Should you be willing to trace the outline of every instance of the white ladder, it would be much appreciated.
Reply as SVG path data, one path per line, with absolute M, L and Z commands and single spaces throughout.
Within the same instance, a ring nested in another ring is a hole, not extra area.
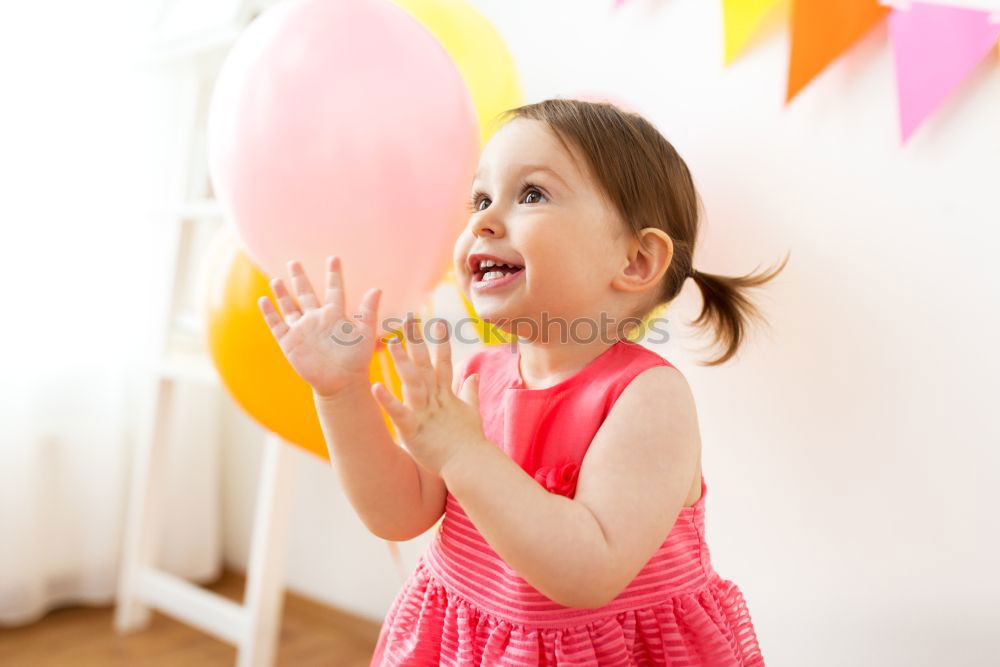
M 168 212 L 170 271 L 161 303 L 167 303 L 161 324 L 154 332 L 160 359 L 151 370 L 149 397 L 139 424 L 139 440 L 134 454 L 114 624 L 117 633 L 137 631 L 149 624 L 151 608 L 160 611 L 237 647 L 237 664 L 241 667 L 262 667 L 275 663 L 284 591 L 283 577 L 292 469 L 290 447 L 269 433 L 261 469 L 244 596 L 242 605 L 157 568 L 155 562 L 161 525 L 167 430 L 178 383 L 184 381 L 219 383 L 216 372 L 202 351 L 178 348 L 174 334 L 179 298 L 181 269 L 191 264 L 194 225 L 222 222 L 221 208 L 207 195 L 208 173 L 204 143 L 208 95 L 221 62 L 218 52 L 227 50 L 254 16 L 256 8 L 250 0 L 234 0 L 232 24 L 160 46 L 151 64 L 178 65 L 185 80 L 184 94 L 180 102 L 185 140 L 176 188 L 178 205 Z

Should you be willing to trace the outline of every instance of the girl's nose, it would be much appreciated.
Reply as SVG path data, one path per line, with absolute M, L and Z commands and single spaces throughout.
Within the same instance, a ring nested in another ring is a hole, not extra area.
M 504 233 L 503 223 L 500 222 L 496 216 L 486 215 L 480 215 L 473 224 L 473 234 L 478 237 L 481 236 L 502 237 Z

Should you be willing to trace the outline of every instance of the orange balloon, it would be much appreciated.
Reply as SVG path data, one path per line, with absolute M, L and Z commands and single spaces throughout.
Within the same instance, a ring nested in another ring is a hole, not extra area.
M 210 356 L 228 392 L 242 409 L 268 431 L 328 462 L 330 457 L 315 408 L 311 386 L 293 370 L 267 326 L 257 304 L 259 296 L 266 295 L 276 304 L 267 279 L 241 250 L 235 234 L 225 227 L 213 241 L 204 268 L 201 305 Z M 370 368 L 370 381 L 383 383 L 397 398 L 401 397 L 400 381 L 385 345 L 378 341 Z M 396 435 L 388 416 L 382 411 L 390 433 Z

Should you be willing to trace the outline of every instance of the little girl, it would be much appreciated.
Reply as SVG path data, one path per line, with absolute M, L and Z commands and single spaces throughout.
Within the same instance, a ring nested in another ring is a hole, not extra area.
M 706 489 L 695 405 L 685 378 L 671 363 L 629 338 L 651 310 L 675 298 L 688 277 L 700 287 L 705 306 L 694 324 L 711 325 L 726 350 L 708 365 L 723 363 L 739 349 L 749 317 L 760 315 L 743 292 L 775 277 L 787 260 L 770 273 L 730 278 L 694 270 L 692 260 L 698 229 L 697 196 L 687 167 L 669 142 L 647 120 L 609 104 L 555 98 L 515 109 L 484 148 L 473 186 L 469 220 L 454 249 L 455 276 L 480 317 L 514 336 L 511 343 L 478 350 L 453 374 L 447 326 L 439 320 L 423 334 L 411 316 L 404 323 L 405 346 L 388 343 L 402 382 L 403 402 L 367 377 L 379 327 L 376 318 L 380 289 L 368 289 L 354 318 L 346 316 L 340 261 L 330 257 L 324 299 L 318 299 L 298 262 L 289 262 L 295 298 L 279 278 L 270 282 L 282 314 L 261 296 L 259 307 L 291 365 L 311 385 L 331 457 L 350 501 L 369 530 L 387 540 L 410 540 L 443 519 L 439 531 L 396 597 L 383 623 L 371 665 L 598 665 L 745 666 L 765 664 L 741 590 L 712 569 L 704 526 Z M 383 406 L 405 448 L 394 444 L 377 406 Z

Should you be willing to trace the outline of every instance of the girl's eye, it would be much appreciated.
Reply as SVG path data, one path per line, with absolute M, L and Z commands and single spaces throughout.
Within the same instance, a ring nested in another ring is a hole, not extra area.
M 480 205 L 482 201 L 483 193 L 481 192 L 474 192 L 469 199 L 467 205 L 469 210 L 473 212 L 477 212 L 481 210 Z
M 481 192 L 475 192 L 470 199 L 470 207 L 474 212 L 478 212 L 484 210 L 481 206 L 484 201 L 488 201 L 488 198 Z M 533 193 L 546 197 L 544 193 L 536 187 L 530 184 L 526 184 L 523 191 L 527 196 L 525 200 Z M 526 203 L 538 203 L 535 201 L 526 201 Z
M 538 194 L 542 196 L 544 196 L 540 191 L 535 188 L 530 188 L 527 194 L 528 194 L 529 197 L 532 193 Z M 526 202 L 529 203 L 531 202 Z

